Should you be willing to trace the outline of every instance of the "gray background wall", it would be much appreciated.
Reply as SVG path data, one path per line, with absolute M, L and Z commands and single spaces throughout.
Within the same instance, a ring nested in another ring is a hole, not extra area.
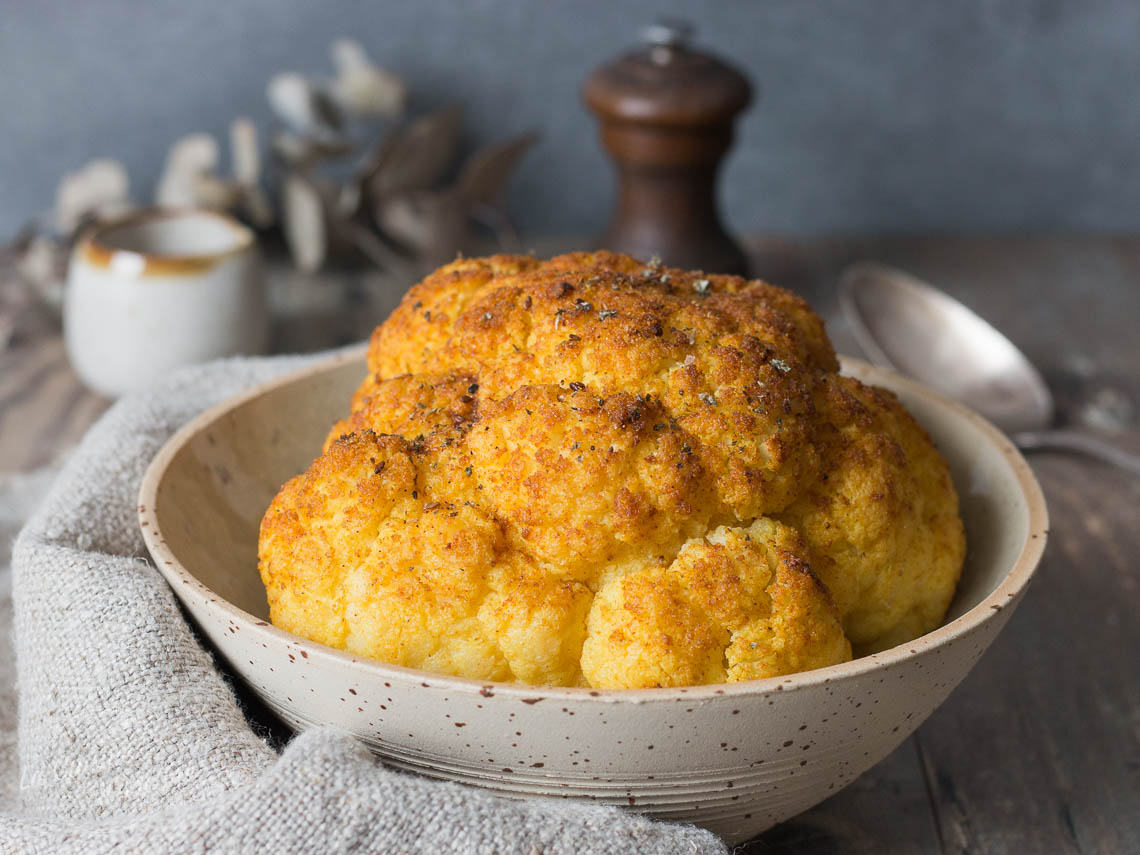
M 530 234 L 587 232 L 603 224 L 610 204 L 610 176 L 576 92 L 586 71 L 632 41 L 640 25 L 664 11 L 696 21 L 700 40 L 746 69 L 763 86 L 763 99 L 744 120 L 723 187 L 728 218 L 735 229 L 804 233 L 955 230 L 1140 229 L 1140 5 L 1132 0 L 763 0 L 623 0 L 591 2 L 332 0 L 305 3 L 280 0 L 0 0 L 0 237 L 13 231 L 27 215 L 50 206 L 59 174 L 101 154 L 126 161 L 136 191 L 150 192 L 170 141 L 197 129 L 222 134 L 234 114 L 267 121 L 264 82 L 276 70 L 326 71 L 328 42 L 345 34 L 355 37 L 381 62 L 409 79 L 417 109 L 459 98 L 469 107 L 469 138 L 479 142 L 538 125 L 545 136 L 511 186 L 514 219 Z

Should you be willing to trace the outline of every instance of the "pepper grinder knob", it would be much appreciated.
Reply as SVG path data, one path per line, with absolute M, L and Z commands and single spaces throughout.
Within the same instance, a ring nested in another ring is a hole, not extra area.
M 641 30 L 641 39 L 643 43 L 652 47 L 659 47 L 669 49 L 675 49 L 688 48 L 695 30 L 692 25 L 682 19 L 663 17 Z M 660 64 L 669 61 L 669 54 L 660 52 L 656 53 L 651 53 L 651 57 Z
M 716 183 L 719 167 L 732 142 L 735 117 L 752 101 L 752 87 L 741 73 L 719 59 L 689 47 L 694 29 L 685 21 L 662 18 L 642 31 L 643 45 L 596 69 L 586 81 L 582 92 L 585 103 L 599 119 L 602 144 L 615 163 L 618 178 L 617 199 L 613 220 L 601 241 L 604 246 L 643 257 L 657 255 L 671 265 L 728 273 L 748 273 L 747 257 L 723 229 L 716 202 Z

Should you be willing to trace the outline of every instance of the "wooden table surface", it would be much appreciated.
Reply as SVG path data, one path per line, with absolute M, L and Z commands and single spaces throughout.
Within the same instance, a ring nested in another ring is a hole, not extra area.
M 1041 453 L 1030 459 L 1047 495 L 1051 519 L 1050 545 L 1036 579 L 1005 631 L 949 700 L 899 749 L 841 793 L 747 845 L 746 853 L 1140 853 L 1140 480 L 1085 460 Z M 927 278 L 970 304 L 1018 343 L 1042 370 L 1058 398 L 1060 420 L 1140 453 L 1140 237 L 969 237 L 792 240 L 758 239 L 749 244 L 759 275 L 800 292 L 824 315 L 840 352 L 858 353 L 836 313 L 835 282 L 844 265 L 863 258 L 894 264 Z M 77 384 L 58 338 L 46 338 L 0 355 L 0 471 L 28 469 L 50 462 L 74 442 L 108 404 Z M 383 308 L 356 307 L 352 323 L 320 336 L 295 320 L 281 325 L 277 342 L 306 350 L 337 342 L 378 320 Z

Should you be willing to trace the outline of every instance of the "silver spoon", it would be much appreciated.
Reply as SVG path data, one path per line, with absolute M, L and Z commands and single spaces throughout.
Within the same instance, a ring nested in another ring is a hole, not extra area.
M 1054 417 L 1053 399 L 1039 372 L 1010 340 L 974 312 L 945 293 L 904 272 L 878 264 L 862 263 L 849 267 L 841 276 L 839 294 L 841 307 L 857 341 L 871 361 L 909 375 L 938 390 L 969 405 L 1006 432 L 1022 451 L 1057 450 L 1084 454 L 1140 475 L 1140 457 L 1081 432 L 1050 428 Z

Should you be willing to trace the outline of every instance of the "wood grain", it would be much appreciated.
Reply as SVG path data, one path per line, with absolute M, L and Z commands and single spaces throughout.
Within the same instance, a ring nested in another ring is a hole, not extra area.
M 746 845 L 744 853 L 1011 853 L 1140 853 L 1140 481 L 1086 460 L 1041 454 L 1031 460 L 1044 486 L 1052 519 L 1051 543 L 1037 578 L 1004 633 L 946 704 L 891 756 L 830 800 Z M 866 258 L 903 267 L 958 296 L 1010 335 L 1042 369 L 1058 397 L 1059 420 L 1140 452 L 1140 237 L 967 237 L 751 240 L 752 263 L 766 279 L 798 290 L 822 313 L 840 351 L 857 352 L 837 312 L 833 286 L 845 264 Z M 59 338 L 45 338 L 35 345 L 0 354 L 0 470 L 28 469 L 46 463 L 74 442 L 109 403 L 84 390 L 70 371 Z M 375 306 L 354 303 L 349 317 L 310 323 L 296 316 L 281 320 L 276 341 L 282 346 L 309 349 L 337 344 L 371 324 L 396 299 L 389 289 Z M 1096 407 L 1106 398 L 1117 403 L 1118 428 L 1106 433 Z M 542 255 L 573 246 L 560 240 L 537 247 Z
M 0 353 L 0 471 L 26 471 L 51 462 L 63 451 L 75 444 L 89 426 L 110 405 L 107 400 L 85 389 L 74 375 L 67 360 L 62 343 L 58 336 L 53 336 Z
M 747 853 L 1140 853 L 1140 552 L 1140 480 L 1077 458 L 1038 454 L 1031 459 L 1051 506 L 1051 543 L 1037 577 L 1012 621 L 969 677 L 905 746 L 845 791 L 748 845 Z M 836 311 L 834 285 L 844 265 L 863 258 L 896 265 L 925 277 L 966 302 L 1006 332 L 1040 366 L 1058 398 L 1059 421 L 1092 431 L 1089 408 L 1106 393 L 1132 404 L 1132 416 L 1121 429 L 1101 436 L 1133 451 L 1140 450 L 1136 412 L 1140 404 L 1140 241 L 1130 238 L 918 237 L 856 240 L 756 241 L 751 245 L 759 270 L 774 282 L 796 288 L 821 311 L 840 350 L 858 352 Z M 920 796 L 926 800 L 928 824 L 913 809 Z M 916 763 L 897 756 L 909 751 Z

